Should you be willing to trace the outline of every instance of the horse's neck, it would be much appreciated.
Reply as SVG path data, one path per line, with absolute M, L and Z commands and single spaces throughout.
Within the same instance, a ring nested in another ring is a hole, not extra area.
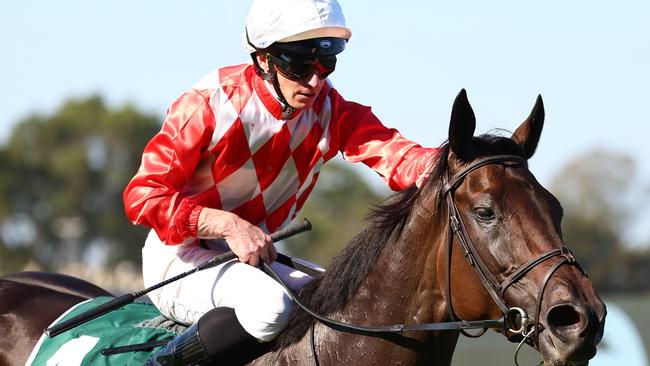
M 435 322 L 447 320 L 443 294 L 444 287 L 438 277 L 445 270 L 438 267 L 444 260 L 445 222 L 437 223 L 432 212 L 416 213 L 400 237 L 386 244 L 377 261 L 354 295 L 340 310 L 327 315 L 336 320 L 347 323 L 367 326 Z M 320 365 L 338 365 L 401 364 L 405 365 L 424 364 L 438 366 L 448 366 L 457 340 L 457 332 L 417 332 L 385 338 L 364 336 L 333 330 L 320 323 L 316 323 L 315 327 L 302 336 L 301 340 L 286 347 L 266 355 L 252 364 L 256 365 L 273 364 L 277 365 L 314 364 L 311 338 L 313 334 L 316 357 Z
M 332 317 L 350 323 L 368 325 L 388 325 L 404 323 L 410 324 L 448 321 L 443 289 L 444 278 L 438 278 L 438 273 L 445 273 L 439 267 L 439 263 L 444 263 L 444 224 L 431 223 L 431 214 L 425 217 L 416 215 L 407 226 L 401 236 L 393 242 L 386 245 L 377 262 L 367 277 L 361 284 L 355 296 L 350 299 L 344 308 Z M 382 339 L 345 334 L 320 327 L 325 334 L 322 339 L 343 345 L 351 341 L 357 347 L 342 347 L 350 351 L 350 357 L 355 357 L 360 349 L 366 349 L 368 358 L 372 353 L 380 361 L 384 357 L 395 357 L 405 364 L 414 364 L 449 365 L 457 337 L 457 333 L 443 332 L 411 334 L 398 336 L 391 342 Z M 413 347 L 404 347 L 403 342 L 409 344 Z M 349 363 L 354 359 L 343 359 Z M 336 357 L 346 357 L 339 353 Z
M 356 296 L 351 299 L 346 308 L 360 307 L 365 308 L 372 306 L 381 321 L 387 322 L 420 323 L 445 321 L 447 316 L 447 310 L 444 298 L 445 262 L 446 220 L 439 215 L 423 206 L 417 206 L 412 213 L 410 221 L 406 225 L 399 238 L 392 238 L 393 242 L 387 243 L 376 264 L 360 287 Z M 368 293 L 370 301 L 363 295 Z

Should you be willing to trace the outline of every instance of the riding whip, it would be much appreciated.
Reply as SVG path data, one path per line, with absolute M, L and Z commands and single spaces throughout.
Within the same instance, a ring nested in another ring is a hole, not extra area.
M 136 299 L 152 291 L 202 270 L 214 267 L 238 257 L 232 251 L 228 251 L 192 269 L 147 288 L 136 292 L 123 295 L 97 307 L 51 327 L 45 330 L 44 333 L 51 338 L 100 316 L 132 302 Z M 311 224 L 306 218 L 302 222 L 291 224 L 284 228 L 270 235 L 273 242 L 279 241 L 305 231 L 311 230 Z M 302 271 L 313 276 L 322 274 L 319 269 L 313 269 L 285 255 L 278 253 L 278 262 L 284 264 Z

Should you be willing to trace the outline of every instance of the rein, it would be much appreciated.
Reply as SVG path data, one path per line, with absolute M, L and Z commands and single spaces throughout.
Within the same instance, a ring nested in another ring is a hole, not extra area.
M 508 308 L 498 295 L 494 296 L 496 302 L 502 310 L 503 317 L 496 320 L 482 320 L 470 321 L 458 319 L 455 314 L 451 317 L 458 320 L 449 322 L 407 324 L 399 324 L 380 326 L 363 326 L 340 322 L 322 315 L 306 306 L 289 288 L 280 277 L 267 264 L 263 262 L 263 270 L 283 286 L 293 301 L 304 311 L 322 323 L 336 330 L 357 334 L 372 336 L 413 331 L 436 331 L 451 330 L 486 329 L 491 328 L 507 330 L 515 334 L 523 334 L 527 331 L 528 321 L 528 316 L 524 310 L 516 307 Z M 484 286 L 490 291 L 496 281 L 487 266 L 483 263 L 466 233 L 460 217 L 460 213 L 454 201 L 453 192 L 462 182 L 469 173 L 487 164 L 511 162 L 526 165 L 526 160 L 518 156 L 510 155 L 499 155 L 476 161 L 460 172 L 445 186 L 443 194 L 447 197 L 449 208 L 450 233 L 457 233 L 467 253 L 466 257 L 482 278 L 489 278 L 488 282 L 484 282 Z M 521 317 L 521 327 L 517 329 L 507 329 L 508 314 Z M 448 275 L 448 299 L 451 299 L 450 295 L 450 264 L 447 269 Z M 450 237 L 447 244 L 449 256 L 451 258 L 452 237 Z M 526 268 L 522 275 L 538 263 L 533 263 L 525 266 Z M 476 263 L 480 263 L 478 268 Z
M 449 313 L 454 321 L 448 322 L 386 325 L 382 326 L 367 326 L 344 323 L 325 316 L 311 309 L 300 300 L 267 264 L 263 262 L 263 270 L 283 286 L 293 301 L 303 310 L 320 322 L 335 330 L 350 333 L 378 337 L 384 335 L 414 331 L 439 331 L 458 330 L 468 337 L 480 337 L 488 328 L 502 329 L 508 338 L 518 335 L 522 337 L 521 344 L 531 341 L 536 345 L 542 327 L 540 320 L 541 303 L 545 289 L 553 274 L 564 264 L 579 266 L 566 246 L 549 251 L 529 261 L 506 278 L 503 282 L 499 282 L 481 258 L 464 225 L 454 195 L 455 191 L 462 183 L 467 175 L 485 165 L 498 164 L 527 167 L 527 161 L 522 157 L 514 155 L 497 155 L 476 160 L 451 178 L 442 191 L 447 203 L 449 222 L 447 246 L 447 268 L 446 291 Z M 471 266 L 477 273 L 483 285 L 502 312 L 502 318 L 495 320 L 485 320 L 467 321 L 458 318 L 453 309 L 451 298 L 451 261 L 454 234 L 458 237 L 460 243 L 465 252 L 465 256 Z M 509 307 L 504 297 L 506 290 L 538 265 L 554 257 L 560 257 L 546 273 L 539 290 L 536 307 L 536 319 L 531 321 L 526 311 L 518 307 Z M 510 329 L 511 320 L 519 317 L 519 329 Z M 478 335 L 472 335 L 465 331 L 471 329 L 482 329 Z M 313 343 L 313 326 L 311 337 Z M 534 339 L 529 339 L 534 333 Z
M 303 303 L 291 290 L 288 286 L 272 268 L 264 262 L 262 270 L 283 286 L 288 293 L 291 299 L 303 310 L 320 322 L 335 330 L 361 335 L 374 336 L 379 336 L 394 333 L 399 333 L 411 331 L 439 331 L 469 329 L 500 328 L 505 328 L 505 319 L 469 321 L 463 320 L 451 322 L 428 323 L 408 324 L 399 324 L 380 326 L 364 326 L 341 322 L 335 320 L 320 314 Z M 521 309 L 517 308 L 513 308 L 520 316 L 525 317 L 525 312 Z M 509 331 L 515 333 L 521 333 L 523 329 Z

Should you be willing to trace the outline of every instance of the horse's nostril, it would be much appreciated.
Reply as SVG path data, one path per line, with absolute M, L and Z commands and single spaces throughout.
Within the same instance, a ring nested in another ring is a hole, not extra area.
M 576 326 L 581 322 L 581 318 L 579 313 L 572 306 L 568 305 L 562 305 L 552 308 L 547 317 L 548 325 L 556 329 L 561 328 L 572 327 Z

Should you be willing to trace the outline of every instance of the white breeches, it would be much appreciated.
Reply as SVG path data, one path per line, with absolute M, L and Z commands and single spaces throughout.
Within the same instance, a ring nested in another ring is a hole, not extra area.
M 212 268 L 197 272 L 149 293 L 149 297 L 162 314 L 180 323 L 189 324 L 195 323 L 205 313 L 215 307 L 228 307 L 233 308 L 241 325 L 247 332 L 261 341 L 267 342 L 275 338 L 287 325 L 293 304 L 283 287 L 259 269 L 234 260 Z M 196 244 L 169 246 L 163 244 L 153 230 L 149 233 L 142 251 L 144 285 L 149 287 L 189 270 L 227 251 L 227 247 L 224 241 L 209 241 L 209 249 L 202 248 Z M 285 281 L 293 291 L 300 289 L 314 278 L 276 262 L 270 265 Z

